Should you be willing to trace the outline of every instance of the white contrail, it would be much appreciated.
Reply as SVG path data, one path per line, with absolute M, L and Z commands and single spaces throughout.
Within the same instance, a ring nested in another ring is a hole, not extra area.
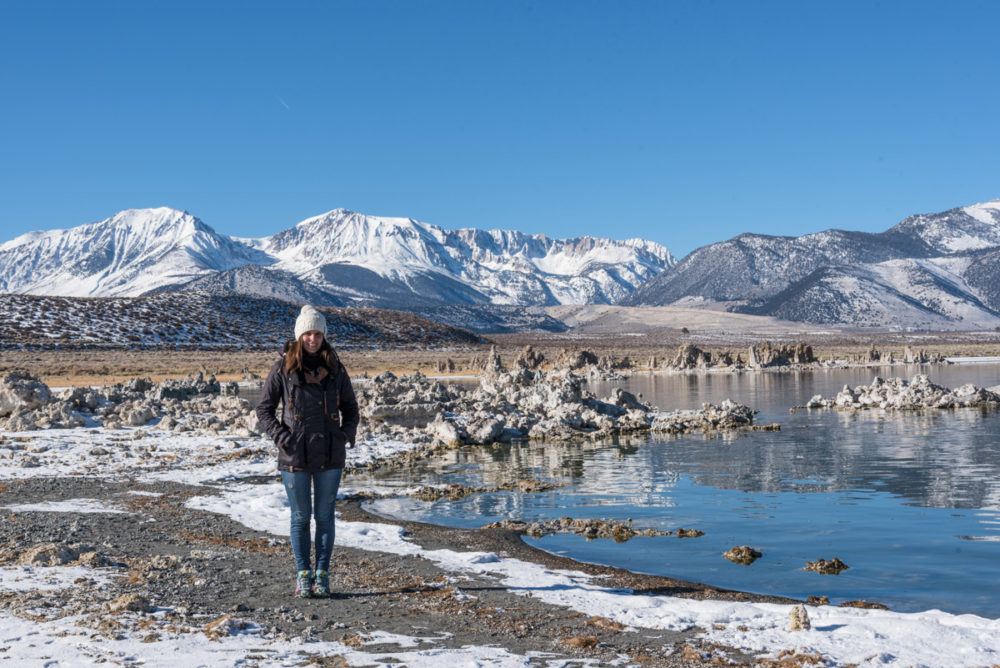
M 287 109 L 291 110 L 291 108 L 280 96 L 276 96 L 276 97 L 281 104 Z

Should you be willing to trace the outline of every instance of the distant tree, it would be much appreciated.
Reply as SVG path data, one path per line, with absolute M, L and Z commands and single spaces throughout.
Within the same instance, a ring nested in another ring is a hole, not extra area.
M 682 333 L 685 334 L 685 335 L 690 333 L 689 329 L 686 327 L 682 327 L 681 330 Z M 997 329 L 1000 330 L 1000 328 Z

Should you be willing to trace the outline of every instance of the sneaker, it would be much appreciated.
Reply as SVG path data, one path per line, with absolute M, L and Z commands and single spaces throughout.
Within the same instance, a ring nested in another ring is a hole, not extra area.
M 314 598 L 329 598 L 331 594 L 329 586 L 328 572 L 324 570 L 317 570 L 315 574 L 315 579 L 311 588 L 311 593 Z
M 298 572 L 296 588 L 294 594 L 296 597 L 305 598 L 311 598 L 312 580 L 312 572 L 307 570 L 303 570 Z

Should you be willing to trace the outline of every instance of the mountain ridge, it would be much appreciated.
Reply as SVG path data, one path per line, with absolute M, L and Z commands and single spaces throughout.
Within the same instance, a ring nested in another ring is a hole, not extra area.
M 937 213 L 910 216 L 882 233 L 866 233 L 833 229 L 797 237 L 775 237 L 745 233 L 698 249 L 647 282 L 625 299 L 622 304 L 650 306 L 680 304 L 721 305 L 733 312 L 772 316 L 802 322 L 908 329 L 991 328 L 1000 325 L 1000 203 L 1000 199 Z
M 406 218 L 385 218 L 339 209 L 306 219 L 269 237 L 247 239 L 223 235 L 185 211 L 161 208 L 124 210 L 105 220 L 63 230 L 27 233 L 0 245 L 0 292 L 70 296 L 132 296 L 176 290 L 241 290 L 246 294 L 322 300 L 322 304 L 394 307 L 416 305 L 480 304 L 543 305 L 578 300 L 612 303 L 676 261 L 665 246 L 640 239 L 622 241 L 591 237 L 557 239 L 510 230 L 447 229 Z
M 586 236 L 562 240 L 513 230 L 447 229 L 409 218 L 372 216 L 341 208 L 307 218 L 266 238 L 240 238 L 223 235 L 189 213 L 166 207 L 122 210 L 106 220 L 61 230 L 28 232 L 0 245 L 0 292 L 69 296 L 131 296 L 177 292 L 250 295 L 334 307 L 381 307 L 440 314 L 458 325 L 465 319 L 500 329 L 513 312 L 502 308 L 577 304 L 682 305 L 777 317 L 789 321 L 901 329 L 967 329 L 1000 327 L 1000 198 L 941 212 L 909 216 L 884 231 L 876 233 L 834 229 L 794 237 L 746 233 L 699 248 L 678 262 L 664 245 L 637 238 L 620 241 Z

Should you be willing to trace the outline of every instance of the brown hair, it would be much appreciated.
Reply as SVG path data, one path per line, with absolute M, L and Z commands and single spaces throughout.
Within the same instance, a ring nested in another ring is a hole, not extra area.
M 300 340 L 290 340 L 285 344 L 284 365 L 285 374 L 297 373 L 303 371 L 303 366 L 302 362 L 305 352 Z M 328 341 L 324 338 L 319 349 L 318 354 L 324 359 L 324 365 L 332 374 L 338 371 L 340 367 L 340 362 L 338 356 Z

